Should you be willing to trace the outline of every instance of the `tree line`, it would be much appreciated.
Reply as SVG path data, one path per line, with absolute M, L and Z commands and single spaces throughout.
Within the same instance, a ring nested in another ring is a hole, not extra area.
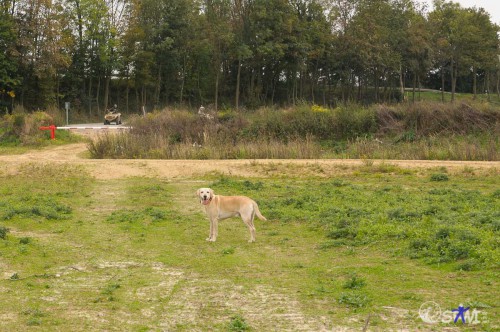
M 194 106 L 211 104 L 215 107 L 251 108 L 272 104 L 293 104 L 303 101 L 330 106 L 340 102 L 353 101 L 366 103 L 401 100 L 404 90 L 425 87 L 450 92 L 452 101 L 456 92 L 499 93 L 500 75 L 499 28 L 483 8 L 463 8 L 457 3 L 435 0 L 432 12 L 414 0 L 0 0 L 0 98 L 3 106 L 20 105 L 28 109 L 62 106 L 66 102 L 71 102 L 72 107 L 96 115 L 115 103 L 122 111 L 137 112 L 142 106 L 151 109 L 174 104 Z

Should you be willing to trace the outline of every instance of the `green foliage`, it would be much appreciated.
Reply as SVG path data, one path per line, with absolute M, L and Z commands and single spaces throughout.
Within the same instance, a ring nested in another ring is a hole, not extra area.
M 235 248 L 231 247 L 227 248 L 225 248 L 221 250 L 221 254 L 225 256 L 226 255 L 231 255 L 235 253 Z
M 498 27 L 484 10 L 442 2 L 429 13 L 419 9 L 413 1 L 379 1 L 341 2 L 268 0 L 199 2 L 194 0 L 147 0 L 128 3 L 117 12 L 114 3 L 98 0 L 88 0 L 84 2 L 70 2 L 61 7 L 58 3 L 21 3 L 18 11 L 10 8 L 15 5 L 7 1 L 0 17 L 0 103 L 8 106 L 12 100 L 29 108 L 47 107 L 69 100 L 80 110 L 95 116 L 112 101 L 127 107 L 126 113 L 134 113 L 144 105 L 149 110 L 159 106 L 175 104 L 196 105 L 213 103 L 216 110 L 235 104 L 236 108 L 254 109 L 265 105 L 280 104 L 298 104 L 302 101 L 328 106 L 355 101 L 362 103 L 402 101 L 403 86 L 414 87 L 424 85 L 439 90 L 442 72 L 446 80 L 443 89 L 473 92 L 481 86 L 490 91 L 495 89 L 498 48 Z M 357 134 L 360 123 L 355 123 L 342 134 Z M 6 94 L 13 90 L 17 93 L 15 99 Z
M 82 193 L 87 192 L 86 186 L 89 182 L 85 172 L 81 168 L 62 165 L 44 165 L 40 166 L 33 164 L 28 164 L 20 169 L 16 178 L 10 177 L 2 177 L 0 188 L 0 221 L 11 222 L 23 222 L 27 220 L 40 223 L 47 221 L 56 221 L 61 222 L 69 219 L 74 216 L 74 197 L 78 196 Z M 30 182 L 25 182 L 28 178 Z
M 9 229 L 3 226 L 0 226 L 0 239 L 5 240 L 8 232 L 9 232 Z
M 30 309 L 23 310 L 22 313 L 23 315 L 28 317 L 27 323 L 26 321 L 27 326 L 38 326 L 42 325 L 42 318 L 48 317 L 47 316 L 47 314 L 43 311 L 37 308 L 28 308 Z
M 338 301 L 339 303 L 347 306 L 354 309 L 358 309 L 366 306 L 369 304 L 370 300 L 366 294 L 358 292 L 344 292 L 339 296 Z
M 343 288 L 348 289 L 359 289 L 365 286 L 366 284 L 366 280 L 365 282 L 364 278 L 360 277 L 355 273 L 352 273 L 349 279 L 345 281 L 344 285 L 343 283 Z
M 246 323 L 245 319 L 240 315 L 235 315 L 231 317 L 227 327 L 229 331 L 239 332 L 248 331 L 250 330 L 250 326 Z
M 447 174 L 439 173 L 434 173 L 436 174 L 432 174 L 430 178 L 431 181 L 438 182 L 448 181 L 449 179 L 449 178 Z
M 49 113 L 39 111 L 41 112 L 28 113 L 15 113 L 12 115 L 5 115 L 0 118 L 0 146 L 10 146 L 19 144 L 29 146 L 40 146 L 49 143 L 49 131 L 40 131 L 39 127 L 54 124 L 53 118 Z M 58 140 L 67 141 L 72 141 L 68 133 L 61 133 L 61 135 L 57 135 Z
M 31 238 L 27 237 L 22 237 L 24 238 L 20 238 L 19 243 L 22 244 L 29 244 L 31 242 Z

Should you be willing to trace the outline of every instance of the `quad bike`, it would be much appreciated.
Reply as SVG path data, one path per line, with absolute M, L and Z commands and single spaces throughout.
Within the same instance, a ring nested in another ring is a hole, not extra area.
M 107 110 L 107 113 L 104 117 L 104 125 L 109 125 L 112 123 L 110 122 L 115 122 L 116 125 L 120 125 L 122 123 L 121 120 L 121 112 L 120 114 L 117 110 L 117 106 L 115 104 L 111 109 Z

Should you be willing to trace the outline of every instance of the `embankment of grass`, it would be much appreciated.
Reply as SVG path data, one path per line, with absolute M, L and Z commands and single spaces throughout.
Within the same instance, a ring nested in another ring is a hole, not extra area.
M 289 109 L 264 108 L 253 112 L 236 112 L 228 111 L 215 114 L 213 120 L 187 111 L 165 110 L 149 114 L 144 118 L 135 117 L 128 122 L 133 127 L 129 132 L 118 135 L 103 135 L 88 144 L 92 158 L 143 158 L 166 159 L 255 159 L 259 158 L 278 159 L 350 158 L 393 159 L 481 160 L 498 160 L 500 151 L 500 110 L 488 104 L 477 103 L 447 104 L 427 102 L 411 104 L 361 106 L 357 105 L 345 105 L 331 110 L 315 105 L 302 105 Z

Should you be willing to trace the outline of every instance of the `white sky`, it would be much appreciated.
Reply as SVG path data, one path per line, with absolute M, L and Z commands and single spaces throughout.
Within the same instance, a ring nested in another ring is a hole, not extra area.
M 453 2 L 457 2 L 461 4 L 462 7 L 467 8 L 472 7 L 483 8 L 490 14 L 492 22 L 500 25 L 500 0 L 453 0 Z M 432 6 L 433 0 L 417 0 L 423 3 L 427 3 L 429 11 L 432 11 Z

